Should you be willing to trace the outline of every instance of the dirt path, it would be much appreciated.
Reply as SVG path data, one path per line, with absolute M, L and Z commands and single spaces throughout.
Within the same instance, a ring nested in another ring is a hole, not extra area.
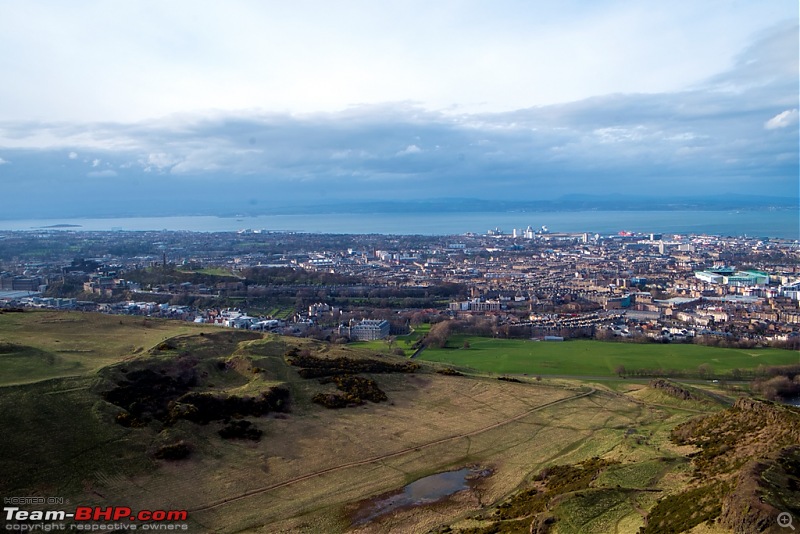
M 333 472 L 378 462 L 452 441 L 477 435 L 522 419 L 533 413 L 558 404 L 593 395 L 597 390 L 593 388 L 588 391 L 541 405 L 510 418 L 473 431 L 444 438 L 420 445 L 406 448 L 401 450 L 386 454 L 327 468 L 263 487 L 254 489 L 237 496 L 216 501 L 190 510 L 190 512 L 200 512 L 212 509 L 256 495 L 287 486 Z
M 672 405 L 649 402 L 634 398 L 628 395 L 622 394 L 617 394 L 630 401 L 643 406 L 652 407 L 657 407 L 666 409 L 684 411 L 699 414 L 709 414 L 715 411 L 711 409 L 703 410 L 692 408 L 682 407 L 678 405 Z

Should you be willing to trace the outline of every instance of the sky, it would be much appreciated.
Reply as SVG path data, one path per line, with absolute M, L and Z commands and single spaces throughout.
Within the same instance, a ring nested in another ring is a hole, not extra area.
M 349 201 L 465 198 L 536 201 L 577 194 L 706 197 L 714 195 L 754 195 L 798 198 L 798 4 L 795 0 L 617 1 L 350 1 L 92 1 L 0 0 L 0 178 L 2 217 L 267 212 L 289 206 Z

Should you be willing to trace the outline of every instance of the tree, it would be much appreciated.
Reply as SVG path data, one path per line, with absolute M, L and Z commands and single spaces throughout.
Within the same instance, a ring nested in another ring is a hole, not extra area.
M 463 348 L 465 349 L 469 349 L 470 348 L 470 344 L 468 340 L 465 340 L 463 344 Z
M 626 370 L 624 366 L 625 365 L 617 365 L 615 368 L 614 372 L 620 377 L 624 378 L 626 374 Z
M 427 336 L 426 343 L 434 345 L 443 348 L 445 347 L 450 333 L 451 326 L 450 321 L 443 321 L 432 325 L 432 326 Z
M 712 371 L 712 369 L 710 365 L 706 363 L 702 364 L 698 367 L 698 374 L 701 378 L 705 378 L 711 375 Z
M 598 328 L 595 333 L 595 339 L 602 340 L 609 340 L 614 337 L 613 333 L 610 329 L 606 328 Z

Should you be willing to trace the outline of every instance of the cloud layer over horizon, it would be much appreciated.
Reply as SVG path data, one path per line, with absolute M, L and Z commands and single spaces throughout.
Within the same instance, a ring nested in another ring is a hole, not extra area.
M 419 199 L 451 197 L 528 200 L 548 199 L 575 193 L 698 196 L 737 194 L 798 198 L 798 24 L 791 21 L 770 25 L 743 44 L 728 67 L 701 77 L 692 75 L 683 87 L 658 91 L 620 91 L 512 109 L 436 109 L 412 98 L 352 105 L 339 110 L 275 111 L 261 108 L 180 111 L 159 117 L 133 120 L 89 120 L 24 118 L 0 120 L 0 173 L 8 216 L 104 214 L 103 209 L 129 214 L 146 205 L 159 211 L 195 205 L 198 212 L 229 211 L 237 204 L 268 209 L 281 205 L 312 204 L 341 200 Z

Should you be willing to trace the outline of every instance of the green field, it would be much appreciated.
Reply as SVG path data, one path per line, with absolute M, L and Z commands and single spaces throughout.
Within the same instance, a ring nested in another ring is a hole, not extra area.
M 395 339 L 391 346 L 391 350 L 387 340 L 362 341 L 349 343 L 351 346 L 386 354 L 391 353 L 394 349 L 401 348 L 404 352 L 405 356 L 411 356 L 418 350 L 413 346 L 424 337 L 430 329 L 430 324 L 425 324 L 412 329 L 411 333 L 404 335 L 400 335 L 394 336 Z
M 446 348 L 428 347 L 419 355 L 420 359 L 433 362 L 441 362 L 485 372 L 540 375 L 601 376 L 616 376 L 615 369 L 622 364 L 626 370 L 647 369 L 680 370 L 690 374 L 696 373 L 700 365 L 709 365 L 712 375 L 724 376 L 734 369 L 754 369 L 761 365 L 784 365 L 800 363 L 800 353 L 778 349 L 729 349 L 686 344 L 648 344 L 618 343 L 587 340 L 579 340 L 559 342 L 543 342 L 527 340 L 511 340 L 459 335 L 451 336 Z M 462 348 L 467 340 L 469 348 Z
M 203 274 L 222 277 L 241 278 L 241 277 L 234 274 L 229 270 L 224 268 L 218 267 L 208 267 L 206 268 L 193 270 L 189 269 L 177 269 L 176 268 L 177 272 L 189 274 Z
M 0 313 L 0 386 L 39 381 L 58 377 L 91 375 L 101 368 L 141 353 L 168 337 L 201 331 L 204 326 L 186 322 L 131 316 L 119 316 L 53 311 L 30 311 L 22 313 Z

